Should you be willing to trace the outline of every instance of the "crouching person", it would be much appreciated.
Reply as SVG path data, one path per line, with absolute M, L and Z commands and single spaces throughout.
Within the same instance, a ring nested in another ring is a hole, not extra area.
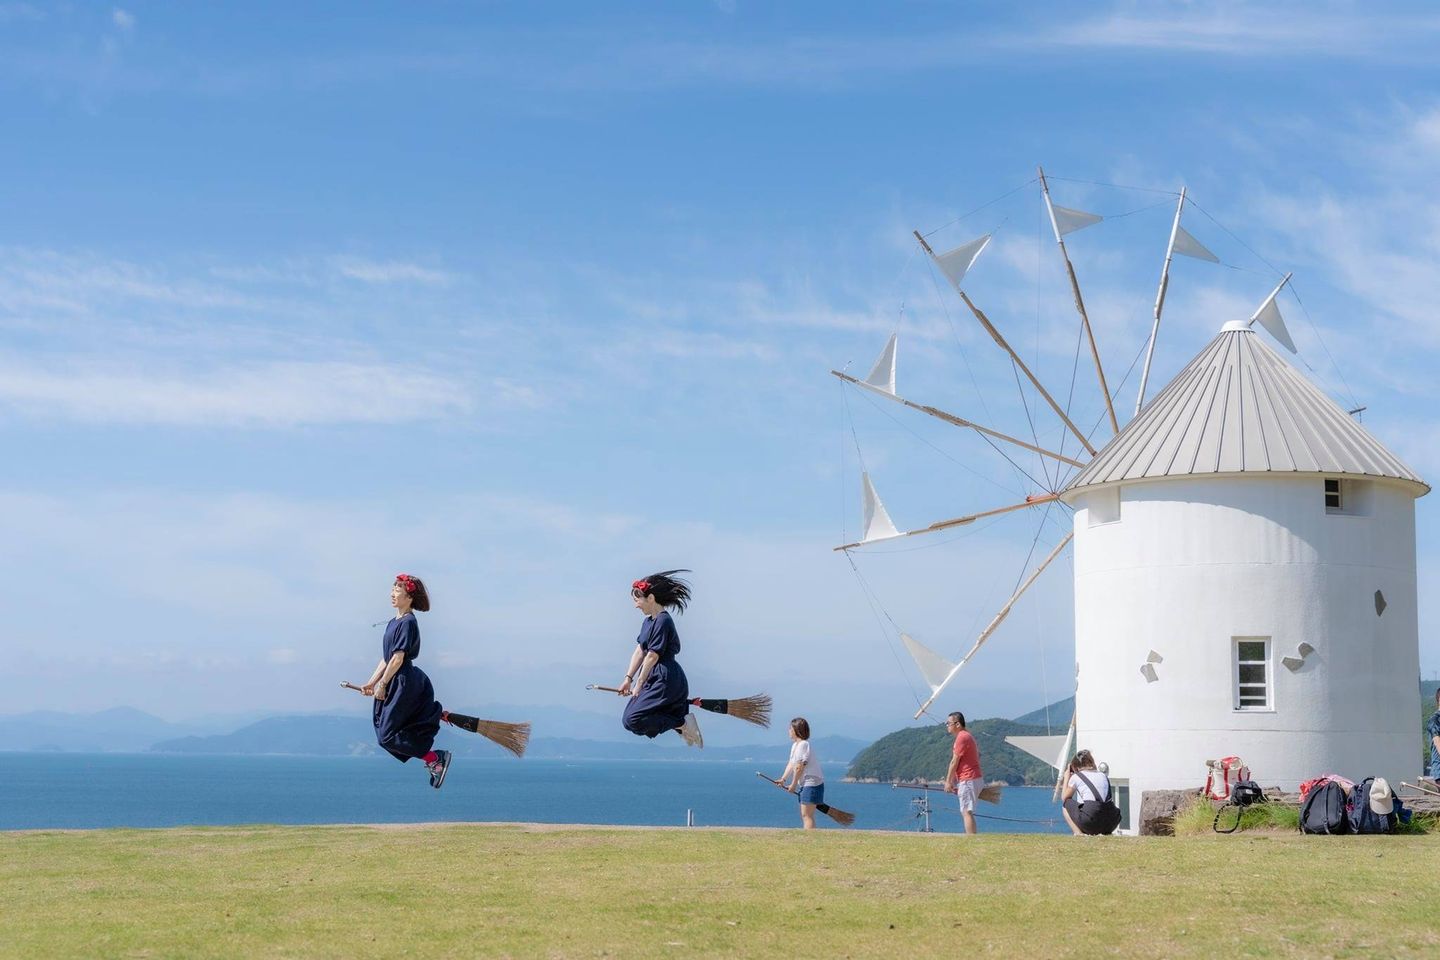
M 1119 807 L 1113 802 L 1108 774 L 1098 770 L 1090 750 L 1079 750 L 1067 767 L 1067 780 L 1062 794 L 1064 819 L 1075 835 L 1110 835 L 1118 826 L 1122 817 Z

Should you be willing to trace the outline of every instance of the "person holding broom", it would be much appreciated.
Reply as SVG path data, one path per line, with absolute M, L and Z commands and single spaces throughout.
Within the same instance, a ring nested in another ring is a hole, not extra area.
M 690 583 L 676 575 L 691 572 L 686 569 L 673 569 L 652 574 L 632 583 L 631 594 L 633 604 L 645 617 L 623 680 L 617 691 L 618 695 L 632 697 L 623 712 L 622 723 L 626 731 L 652 739 L 667 731 L 675 730 L 689 746 L 703 748 L 703 738 L 690 706 L 688 679 L 676 658 L 682 648 L 669 608 L 683 612 L 691 598 Z
M 966 728 L 964 714 L 957 711 L 949 714 L 946 721 L 946 730 L 955 736 L 954 745 L 944 781 L 944 789 L 957 795 L 966 835 L 973 835 L 978 833 L 974 811 L 980 792 L 985 786 L 981 770 L 978 744 Z
M 391 592 L 391 603 L 398 613 L 387 625 L 382 642 L 382 657 L 369 681 L 359 688 L 362 693 L 373 698 L 373 721 L 379 745 L 402 763 L 412 758 L 421 759 L 429 773 L 431 786 L 438 789 L 443 785 L 452 757 L 451 751 L 432 749 L 440 722 L 449 718 L 436 698 L 430 678 L 414 663 L 420 653 L 420 637 L 415 612 L 430 610 L 430 600 L 423 582 L 417 577 L 402 573 L 396 575 Z
M 824 779 L 819 760 L 809 743 L 810 729 L 807 719 L 797 716 L 790 723 L 789 735 L 792 745 L 788 764 L 776 782 L 777 787 L 797 793 L 803 829 L 815 830 L 814 814 L 817 809 L 825 809 L 824 798 Z M 791 782 L 786 783 L 787 776 Z

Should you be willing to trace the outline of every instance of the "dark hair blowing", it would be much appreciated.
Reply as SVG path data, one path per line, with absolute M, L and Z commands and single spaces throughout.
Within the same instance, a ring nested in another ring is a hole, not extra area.
M 417 577 L 410 576 L 410 580 L 414 585 L 413 591 L 407 591 L 413 611 L 427 612 L 432 608 L 424 583 Z
M 672 607 L 678 612 L 683 613 L 691 598 L 691 584 L 686 580 L 675 576 L 676 574 L 689 573 L 690 569 L 678 568 L 650 574 L 643 579 L 649 584 L 648 595 L 653 596 L 656 602 L 667 609 Z
M 801 740 L 808 740 L 810 736 L 810 727 L 807 720 L 802 717 L 796 717 L 790 721 L 790 726 L 796 735 Z
M 1071 772 L 1086 770 L 1097 770 L 1096 763 L 1091 752 L 1087 749 L 1082 749 L 1076 753 L 1070 762 L 1069 767 Z

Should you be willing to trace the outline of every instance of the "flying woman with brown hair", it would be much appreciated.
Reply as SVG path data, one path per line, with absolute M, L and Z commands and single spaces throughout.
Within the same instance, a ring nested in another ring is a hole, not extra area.
M 676 659 L 682 645 L 668 608 L 683 612 L 690 599 L 690 583 L 674 575 L 691 571 L 683 569 L 673 569 L 650 575 L 633 583 L 631 593 L 633 604 L 645 617 L 623 681 L 618 688 L 618 695 L 632 697 L 622 715 L 623 727 L 636 735 L 652 738 L 674 729 L 690 746 L 703 747 L 703 741 L 697 722 L 692 714 L 687 677 Z
M 379 745 L 402 763 L 412 758 L 422 759 L 429 773 L 431 785 L 438 789 L 443 784 L 452 756 L 450 751 L 432 749 L 440 722 L 448 717 L 435 696 L 431 680 L 414 662 L 420 654 L 420 635 L 414 611 L 429 611 L 431 602 L 420 578 L 402 573 L 396 576 L 391 592 L 391 603 L 398 613 L 387 625 L 382 642 L 382 657 L 369 681 L 360 688 L 361 692 L 374 698 L 373 721 Z

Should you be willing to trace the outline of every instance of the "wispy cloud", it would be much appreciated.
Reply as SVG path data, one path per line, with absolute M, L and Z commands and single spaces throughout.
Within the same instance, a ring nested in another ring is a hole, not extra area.
M 388 284 L 405 283 L 431 285 L 444 285 L 452 279 L 447 273 L 407 261 L 375 261 L 356 258 L 343 257 L 333 260 L 335 269 L 344 277 L 371 284 Z
M 449 379 L 406 366 L 331 362 L 275 362 L 178 373 L 159 373 L 142 369 L 118 369 L 99 362 L 77 362 L 73 357 L 45 368 L 32 358 L 23 363 L 0 361 L 0 407 L 32 417 L 106 423 L 187 426 L 287 427 L 310 424 L 399 423 L 465 415 L 475 404 L 467 389 Z
M 1127 10 L 1069 23 L 1058 23 L 1040 31 L 1034 39 L 1039 45 L 1060 48 L 1147 51 L 1280 58 L 1315 56 L 1355 59 L 1404 50 L 1419 54 L 1440 35 L 1440 17 L 1423 14 L 1406 16 L 1353 5 L 1303 4 L 1260 7 L 1224 2 L 1215 4 L 1161 3 L 1128 6 Z
M 1218 55 L 1265 60 L 1312 57 L 1352 60 L 1376 58 L 1426 60 L 1440 35 L 1440 17 L 1423 8 L 1410 12 L 1364 8 L 1350 3 L 1290 3 L 1262 8 L 1232 2 L 1204 5 L 1181 1 L 1144 4 L 1121 2 L 1095 13 L 1087 8 L 1014 6 L 1004 15 L 974 7 L 963 27 L 945 30 L 873 29 L 861 36 L 816 30 L 811 20 L 737 40 L 684 28 L 635 30 L 620 23 L 582 23 L 543 32 L 458 27 L 448 35 L 387 36 L 385 47 L 363 46 L 272 60 L 176 57 L 131 65 L 120 60 L 120 43 L 135 31 L 135 15 L 115 7 L 96 55 L 85 56 L 68 45 L 31 44 L 0 64 L 0 68 L 32 82 L 73 88 L 92 105 L 113 94 L 180 90 L 228 98 L 275 90 L 325 90 L 373 84 L 377 77 L 442 78 L 480 83 L 483 90 L 517 92 L 633 91 L 713 86 L 848 89 L 877 78 L 911 76 L 990 64 L 1019 50 L 1061 53 Z M 97 30 L 88 20 L 76 28 Z

